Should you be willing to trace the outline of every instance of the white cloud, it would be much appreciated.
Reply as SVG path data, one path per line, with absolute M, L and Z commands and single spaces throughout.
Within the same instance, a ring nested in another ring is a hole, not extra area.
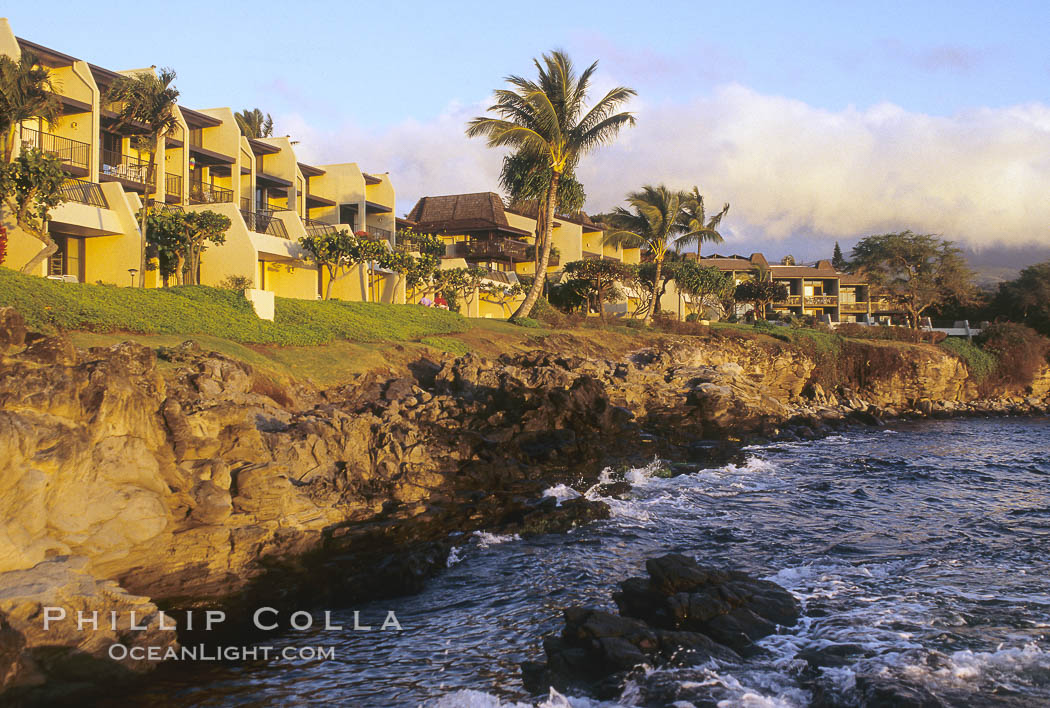
M 945 118 L 912 113 L 890 103 L 831 112 L 788 98 L 761 94 L 740 85 L 726 85 L 710 95 L 687 102 L 652 105 L 636 100 L 638 127 L 626 130 L 618 142 L 585 158 L 579 171 L 589 194 L 588 209 L 599 212 L 620 202 L 626 192 L 648 182 L 687 187 L 697 183 L 712 205 L 733 204 L 725 227 L 734 240 L 779 240 L 802 236 L 828 241 L 899 229 L 938 233 L 979 247 L 997 244 L 1050 244 L 1050 106 L 1035 104 L 998 109 L 982 108 Z M 321 162 L 355 160 L 368 170 L 391 171 L 398 194 L 398 213 L 407 211 L 419 196 L 496 189 L 501 155 L 464 136 L 464 122 L 484 109 L 484 104 L 451 107 L 429 123 L 405 122 L 385 130 L 365 131 L 351 125 L 329 134 L 318 133 L 292 118 L 281 120 L 302 140 L 304 157 Z

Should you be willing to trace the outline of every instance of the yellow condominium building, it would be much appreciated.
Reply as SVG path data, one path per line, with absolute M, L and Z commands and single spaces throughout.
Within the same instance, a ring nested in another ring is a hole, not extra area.
M 59 250 L 40 265 L 38 275 L 59 279 L 129 285 L 136 281 L 141 240 L 136 217 L 147 189 L 162 208 L 214 211 L 228 216 L 232 224 L 224 244 L 210 247 L 203 255 L 198 279 L 202 284 L 218 286 L 234 275 L 250 281 L 257 308 L 272 308 L 272 296 L 314 299 L 326 290 L 325 276 L 306 257 L 297 240 L 304 235 L 342 228 L 364 233 L 393 247 L 395 238 L 394 189 L 389 174 L 364 173 L 355 163 L 308 165 L 298 159 L 289 137 L 244 138 L 230 108 L 192 109 L 180 104 L 174 111 L 179 126 L 160 141 L 151 175 L 148 155 L 135 150 L 134 135 L 148 131 L 149 126 L 119 122 L 114 106 L 105 103 L 106 92 L 119 77 L 153 70 L 110 71 L 14 35 L 7 20 L 0 18 L 0 54 L 16 59 L 28 51 L 47 69 L 63 115 L 53 126 L 34 119 L 17 128 L 16 151 L 37 148 L 59 157 L 69 178 L 62 189 L 65 201 L 51 212 L 50 230 Z M 364 267 L 332 284 L 333 298 L 403 303 L 405 288 L 398 275 L 378 272 L 369 283 Z M 9 233 L 7 267 L 20 268 L 44 248 L 42 242 L 6 223 Z M 163 285 L 155 269 L 146 273 L 146 286 Z

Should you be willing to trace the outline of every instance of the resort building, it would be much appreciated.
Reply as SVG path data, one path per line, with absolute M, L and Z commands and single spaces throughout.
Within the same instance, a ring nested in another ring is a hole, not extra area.
M 814 265 L 796 265 L 789 263 L 771 263 L 760 253 L 754 253 L 747 257 L 737 255 L 729 256 L 714 255 L 700 259 L 699 263 L 732 274 L 736 285 L 763 272 L 774 281 L 784 284 L 787 290 L 787 297 L 771 305 L 774 313 L 812 316 L 831 323 L 888 323 L 902 313 L 884 297 L 878 297 L 876 289 L 862 276 L 836 271 L 829 260 L 820 260 Z
M 475 266 L 487 269 L 487 279 L 498 294 L 499 285 L 517 284 L 519 275 L 532 276 L 536 271 L 537 204 L 507 207 L 499 195 L 492 192 L 421 197 L 406 218 L 406 224 L 419 232 L 437 235 L 447 244 L 441 267 L 449 268 Z M 584 213 L 570 216 L 557 215 L 552 226 L 552 246 L 547 268 L 549 274 L 558 274 L 567 262 L 594 258 L 605 258 L 630 263 L 639 263 L 640 249 L 625 249 L 605 244 L 604 230 Z M 496 294 L 480 293 L 476 317 L 507 317 L 522 300 L 523 295 L 509 300 Z
M 356 164 L 310 165 L 300 162 L 288 137 L 249 139 L 242 135 L 230 108 L 192 109 L 180 104 L 174 109 L 178 127 L 160 140 L 151 170 L 149 155 L 136 149 L 134 136 L 148 131 L 149 126 L 118 121 L 117 107 L 106 103 L 106 92 L 118 78 L 154 69 L 114 72 L 14 35 L 7 20 L 0 18 L 0 54 L 16 59 L 28 51 L 49 71 L 62 116 L 52 126 L 35 119 L 16 127 L 15 151 L 37 148 L 60 158 L 68 179 L 63 188 L 64 202 L 51 212 L 50 232 L 59 250 L 40 265 L 38 275 L 64 280 L 126 286 L 136 283 L 141 241 L 137 217 L 147 190 L 161 208 L 215 211 L 232 221 L 224 245 L 210 246 L 201 257 L 199 283 L 216 286 L 237 275 L 253 284 L 249 297 L 265 308 L 274 296 L 314 299 L 325 291 L 325 275 L 307 259 L 297 240 L 304 235 L 342 228 L 364 233 L 393 247 L 395 238 L 394 189 L 388 174 L 364 173 Z M 333 298 L 403 303 L 405 287 L 397 275 L 379 272 L 370 283 L 364 266 L 333 284 Z M 7 223 L 9 238 L 6 266 L 19 268 L 45 247 L 39 240 Z M 147 287 L 164 284 L 156 269 L 144 274 Z

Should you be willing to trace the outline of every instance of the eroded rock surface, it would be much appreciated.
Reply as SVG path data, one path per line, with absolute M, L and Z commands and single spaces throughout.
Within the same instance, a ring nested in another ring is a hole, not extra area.
M 545 665 L 528 662 L 522 666 L 526 687 L 535 694 L 552 687 L 560 691 L 578 689 L 608 699 L 619 696 L 628 673 L 637 666 L 691 666 L 713 659 L 731 663 L 755 651 L 755 641 L 797 623 L 801 606 L 790 593 L 774 583 L 753 578 L 745 573 L 702 566 L 689 556 L 670 554 L 645 562 L 649 578 L 631 578 L 621 582 L 621 591 L 614 595 L 620 616 L 599 609 L 574 607 L 565 610 L 565 626 L 561 635 L 544 639 Z

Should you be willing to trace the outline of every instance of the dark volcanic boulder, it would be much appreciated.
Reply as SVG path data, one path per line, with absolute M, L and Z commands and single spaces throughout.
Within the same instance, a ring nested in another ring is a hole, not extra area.
M 605 699 L 617 696 L 626 673 L 640 665 L 695 665 L 713 658 L 722 661 L 740 661 L 741 655 L 753 652 L 755 641 L 797 621 L 800 607 L 792 595 L 774 583 L 753 578 L 745 573 L 700 566 L 694 559 L 678 554 L 670 554 L 646 562 L 649 578 L 629 578 L 621 583 L 621 591 L 613 595 L 621 615 L 590 608 L 570 608 L 565 611 L 565 627 L 560 637 L 548 637 L 545 641 L 546 664 L 528 662 L 522 666 L 524 683 L 530 691 L 541 692 L 551 686 L 562 691 L 570 689 L 583 690 Z

